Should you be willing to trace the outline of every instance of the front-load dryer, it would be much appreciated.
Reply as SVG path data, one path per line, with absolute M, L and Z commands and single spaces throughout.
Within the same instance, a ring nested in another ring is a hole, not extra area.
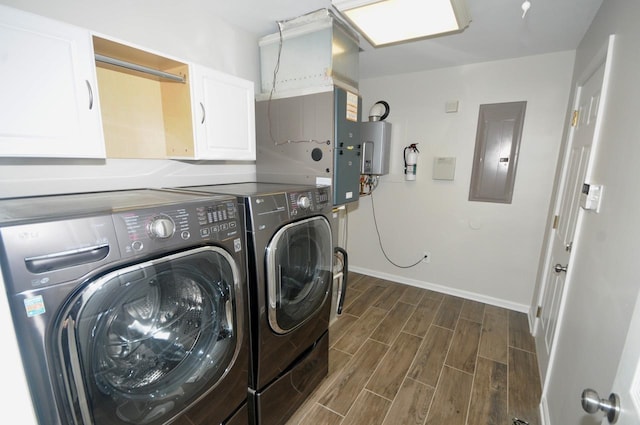
M 244 217 L 234 196 L 205 197 L 155 190 L 133 190 L 0 200 L 1 267 L 18 342 L 37 419 L 42 425 L 80 425 L 247 424 L 248 342 L 246 296 L 246 267 Z
M 257 425 L 269 425 L 284 424 L 328 373 L 328 329 L 330 316 L 333 263 L 333 250 L 330 217 L 332 209 L 330 187 L 248 182 L 242 183 L 181 188 L 191 192 L 235 195 L 246 210 L 249 282 L 251 367 L 249 387 L 249 406 L 253 423 Z

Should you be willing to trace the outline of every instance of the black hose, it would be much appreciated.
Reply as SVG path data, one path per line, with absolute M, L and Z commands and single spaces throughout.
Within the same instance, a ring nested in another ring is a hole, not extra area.
M 338 247 L 334 247 L 334 253 L 340 253 L 343 258 L 343 267 L 342 271 L 343 275 L 341 289 L 339 298 L 337 301 L 337 313 L 339 316 L 342 312 L 345 297 L 346 293 L 348 276 L 348 255 L 345 249 Z

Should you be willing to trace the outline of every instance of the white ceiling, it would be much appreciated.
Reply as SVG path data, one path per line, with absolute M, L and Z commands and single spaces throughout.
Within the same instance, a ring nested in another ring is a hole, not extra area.
M 603 0 L 530 0 L 532 6 L 523 20 L 520 0 L 467 0 L 472 18 L 470 25 L 461 33 L 398 45 L 374 49 L 361 37 L 360 78 L 367 78 L 495 60 L 575 49 L 578 45 Z M 331 0 L 234 0 L 223 2 L 215 2 L 215 10 L 227 21 L 261 37 L 278 31 L 276 21 L 291 19 L 322 8 L 331 9 Z

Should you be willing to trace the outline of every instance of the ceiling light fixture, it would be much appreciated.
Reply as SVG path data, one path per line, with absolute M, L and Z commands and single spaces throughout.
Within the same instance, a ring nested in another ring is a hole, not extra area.
M 465 0 L 332 0 L 332 4 L 344 18 L 348 21 L 375 47 L 393 44 L 460 31 L 467 27 L 471 19 Z

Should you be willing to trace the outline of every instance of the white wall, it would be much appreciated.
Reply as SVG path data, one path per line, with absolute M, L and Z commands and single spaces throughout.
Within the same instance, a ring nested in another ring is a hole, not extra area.
M 640 232 L 640 199 L 638 192 L 640 153 L 640 121 L 634 117 L 640 109 L 640 86 L 637 79 L 640 74 L 640 2 L 633 0 L 616 0 L 604 2 L 576 52 L 574 83 L 581 77 L 580 73 L 607 43 L 610 34 L 616 34 L 608 96 L 600 119 L 602 126 L 596 152 L 592 154 L 593 166 L 588 182 L 605 185 L 600 214 L 583 214 L 578 241 L 571 258 L 572 277 L 568 285 L 564 314 L 558 326 L 558 339 L 546 391 L 549 424 L 576 424 L 591 425 L 600 424 L 602 415 L 588 415 L 581 410 L 579 400 L 582 390 L 589 387 L 596 389 L 605 398 L 611 390 L 636 299 L 640 290 L 638 267 L 638 236 Z M 623 411 L 631 406 L 622 406 Z
M 154 50 L 186 60 L 192 61 L 231 74 L 259 82 L 259 59 L 257 37 L 225 22 L 217 16 L 215 2 L 204 0 L 189 0 L 188 4 L 169 0 L 116 0 L 104 1 L 88 0 L 84 1 L 76 0 L 0 0 L 0 3 L 85 28 Z
M 373 195 L 376 217 L 385 251 L 394 262 L 401 265 L 414 264 L 426 250 L 432 254 L 431 263 L 408 269 L 398 268 L 386 261 L 380 249 L 373 218 L 371 197 L 362 197 L 357 205 L 349 205 L 349 226 L 348 247 L 351 269 L 398 281 L 439 290 L 523 311 L 528 309 L 534 289 L 538 260 L 569 95 L 574 52 L 570 51 L 379 78 L 362 80 L 360 86 L 363 97 L 363 119 L 367 118 L 369 109 L 378 100 L 388 101 L 391 112 L 387 121 L 392 123 L 391 173 L 383 177 Z M 527 106 L 512 205 L 468 201 L 479 104 L 527 100 Z M 403 182 L 403 147 L 416 142 L 420 151 L 416 182 Z M 457 157 L 455 181 L 436 181 L 431 178 L 434 157 Z M 459 113 L 445 113 L 445 101 L 459 100 Z
M 193 62 L 253 81 L 259 89 L 259 52 L 256 36 L 226 23 L 216 16 L 215 1 L 193 0 L 188 7 L 178 2 L 165 0 L 144 1 L 112 0 L 108 1 L 46 0 L 0 0 L 0 3 L 59 20 L 181 59 Z M 18 160 L 0 158 L 0 197 L 22 196 L 97 190 L 190 185 L 206 183 L 223 183 L 255 179 L 255 166 L 253 162 L 230 165 L 218 162 L 196 162 L 161 160 L 111 160 L 101 161 L 79 160 Z

